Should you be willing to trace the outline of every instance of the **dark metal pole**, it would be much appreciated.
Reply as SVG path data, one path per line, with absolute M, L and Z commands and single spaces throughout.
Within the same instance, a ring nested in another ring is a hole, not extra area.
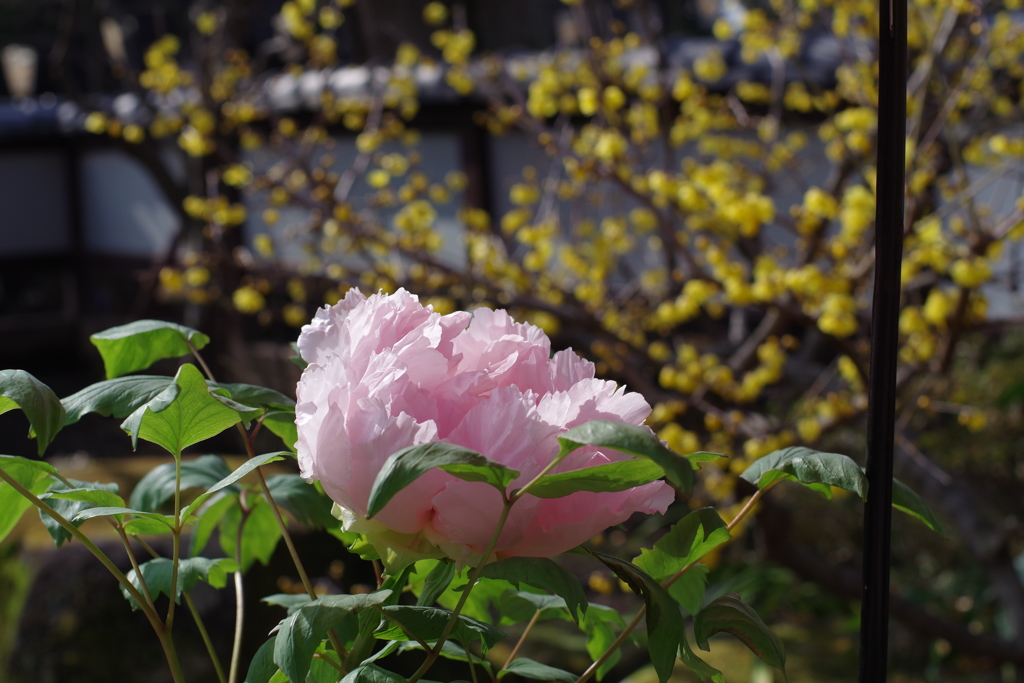
M 891 511 L 901 266 L 904 224 L 905 140 L 906 130 L 907 0 L 879 0 L 879 82 L 876 201 L 875 273 L 872 316 L 866 472 L 869 483 L 869 495 L 865 506 L 862 610 L 859 683 L 885 683 L 887 668 L 890 564 Z

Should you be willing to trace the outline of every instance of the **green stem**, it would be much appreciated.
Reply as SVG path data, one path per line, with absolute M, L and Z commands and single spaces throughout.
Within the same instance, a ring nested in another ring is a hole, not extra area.
M 126 533 L 121 525 L 114 523 L 114 527 L 117 531 L 121 539 L 140 585 L 143 593 L 149 604 L 156 606 L 152 596 Z
M 242 574 L 242 563 L 241 554 L 244 525 L 248 516 L 248 510 L 243 503 L 242 510 L 242 515 L 239 523 L 237 539 L 235 550 L 235 557 L 238 568 L 234 576 L 236 604 L 235 628 L 232 651 L 229 669 L 229 683 L 236 683 L 237 679 L 240 660 L 241 647 L 244 625 L 244 586 Z
M 471 574 L 468 582 L 441 636 L 433 648 L 429 651 L 426 659 L 420 667 L 407 682 L 415 683 L 423 677 L 439 656 L 443 646 L 453 630 L 473 588 L 480 577 L 500 536 L 516 498 L 512 497 L 506 500 L 494 532 L 480 562 Z
M 219 683 L 227 683 L 224 671 L 221 664 L 200 614 L 188 592 L 183 592 L 184 597 L 202 638 L 215 669 Z
M 157 613 L 142 594 L 98 547 L 73 524 L 27 489 L 0 467 L 0 478 L 39 509 L 56 521 L 98 559 L 139 605 L 159 638 L 175 683 L 184 683 L 184 679 L 174 646 Z
M 478 680 L 472 654 L 468 645 L 463 642 L 463 648 L 466 654 L 467 659 L 471 675 L 472 683 L 478 683 Z
M 501 668 L 506 669 L 516 657 L 520 649 L 534 625 L 538 622 L 540 615 L 541 617 L 542 610 L 537 610 L 525 628 L 520 638 L 507 659 Z
M 341 666 L 330 658 L 323 655 L 319 653 L 315 653 L 312 657 L 320 659 L 334 668 L 344 675 L 349 672 Z
M 556 467 L 564 458 L 566 454 L 559 453 L 545 468 L 524 486 L 513 493 L 509 499 L 510 503 L 514 503 L 519 499 L 543 477 Z
M 175 456 L 175 479 L 174 502 L 174 515 L 175 521 L 172 531 L 173 544 L 172 557 L 172 569 L 170 589 L 171 593 L 166 621 L 166 628 L 168 632 L 172 631 L 173 627 L 177 594 L 177 582 L 179 570 L 180 554 L 180 539 L 182 527 L 180 518 L 181 506 L 181 455 L 180 450 Z
M 597 671 L 625 641 L 631 632 L 635 629 L 646 614 L 647 608 L 645 603 L 632 620 L 599 658 L 577 679 L 576 683 L 586 683 Z M 731 531 L 753 508 L 755 504 L 768 489 L 759 489 L 751 497 L 732 521 L 726 525 L 727 530 Z M 690 569 L 697 564 L 697 559 L 682 568 L 661 584 L 663 588 L 668 588 L 686 573 Z

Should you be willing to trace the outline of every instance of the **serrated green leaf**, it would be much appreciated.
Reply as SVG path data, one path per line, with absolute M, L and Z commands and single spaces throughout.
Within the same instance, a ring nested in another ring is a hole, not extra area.
M 273 661 L 273 657 L 275 638 L 271 638 L 258 649 L 251 662 L 243 683 L 269 683 L 274 675 L 278 671 L 278 667 Z
M 180 559 L 176 587 L 173 597 L 176 603 L 180 603 L 181 592 L 190 590 L 201 580 L 216 588 L 223 588 L 226 584 L 226 574 L 237 570 L 237 565 L 233 560 L 226 558 L 213 559 L 202 557 Z M 166 558 L 155 558 L 140 565 L 141 574 L 154 601 L 159 593 L 171 597 L 171 585 L 173 570 L 173 561 Z M 127 574 L 128 580 L 142 593 L 142 583 L 134 569 Z M 140 607 L 123 586 L 121 592 L 135 610 Z
M 41 456 L 65 423 L 66 412 L 60 401 L 51 389 L 29 373 L 22 370 L 2 370 L 0 374 L 0 414 L 19 407 L 29 422 L 31 431 L 37 440 L 37 452 Z
M 209 487 L 206 491 L 198 496 L 182 511 L 181 519 L 185 520 L 197 510 L 213 495 L 224 489 L 235 490 L 234 484 L 257 468 L 269 463 L 284 459 L 286 457 L 295 455 L 289 452 L 282 451 L 258 455 L 246 461 L 240 466 Z M 223 470 L 217 470 L 218 474 Z
M 603 420 L 594 420 L 568 430 L 558 437 L 561 447 L 559 458 L 583 446 L 588 445 L 611 449 L 635 456 L 649 459 L 661 466 L 667 478 L 681 490 L 687 493 L 692 492 L 693 482 L 693 468 L 689 460 L 665 447 L 648 427 Z
M 435 565 L 425 578 L 423 588 L 418 597 L 416 604 L 420 606 L 432 606 L 438 598 L 450 585 L 456 574 L 455 564 L 447 559 L 435 561 Z
M 389 589 L 368 594 L 323 596 L 315 602 L 302 607 L 280 623 L 275 640 L 273 662 L 293 681 L 304 681 L 314 653 L 329 629 L 340 623 L 349 613 L 357 613 L 366 608 L 384 603 L 391 594 Z
M 257 559 L 263 566 L 268 563 L 281 537 L 281 531 L 270 507 L 262 498 L 255 498 L 243 525 L 242 522 L 243 514 L 240 506 L 236 504 L 227 509 L 219 524 L 219 536 L 220 546 L 225 554 L 232 557 L 236 557 L 236 548 L 239 541 L 239 530 L 241 526 L 241 569 L 244 574 Z
M 679 657 L 684 664 L 699 677 L 702 682 L 710 681 L 713 683 L 725 683 L 724 677 L 720 671 L 709 665 L 695 654 L 690 647 L 686 634 L 684 633 L 680 642 L 680 650 Z
M 857 493 L 863 500 L 867 497 L 867 480 L 860 468 L 850 457 L 841 454 L 821 452 L 805 447 L 791 447 L 775 451 L 753 462 L 740 476 L 763 491 L 781 479 L 795 481 L 815 490 L 830 498 L 832 486 Z
M 385 612 L 397 619 L 403 626 L 428 644 L 439 640 L 451 617 L 451 612 L 434 607 L 418 606 L 390 605 L 383 608 Z M 450 637 L 466 646 L 475 640 L 481 641 L 481 649 L 484 654 L 505 636 L 505 632 L 491 625 L 460 614 Z M 382 622 L 373 635 L 378 639 L 402 641 L 411 640 L 405 631 L 392 621 L 388 620 Z
M 647 609 L 646 621 L 650 658 L 661 683 L 665 683 L 671 676 L 680 640 L 685 632 L 683 618 L 678 605 L 668 592 L 653 578 L 638 567 L 615 557 L 591 551 L 594 556 L 607 566 L 637 594 L 644 599 Z
M 305 482 L 298 474 L 278 474 L 267 478 L 267 484 L 273 498 L 279 506 L 285 509 L 294 516 L 297 521 L 311 527 L 318 528 L 337 527 L 338 522 L 331 513 L 334 502 L 313 485 Z
M 210 340 L 205 334 L 181 325 L 157 320 L 140 320 L 128 324 L 112 328 L 90 336 L 90 340 L 99 351 L 103 359 L 107 378 L 111 379 L 147 368 L 159 360 L 183 356 L 191 353 L 189 342 L 198 350 L 206 346 Z
M 945 537 L 946 535 L 940 523 L 930 508 L 920 496 L 909 487 L 898 480 L 893 478 L 893 507 L 906 513 L 916 518 L 927 526 Z
M 524 582 L 537 588 L 550 591 L 563 598 L 573 620 L 578 622 L 578 613 L 584 613 L 589 604 L 579 579 L 549 558 L 521 557 L 512 557 L 484 566 L 482 577 L 506 580 L 518 587 L 519 582 Z
M 48 464 L 19 457 L 3 455 L 0 459 L 0 468 L 16 482 L 37 496 L 45 492 L 51 483 L 52 473 L 57 471 Z M 0 541 L 3 541 L 12 530 L 32 503 L 5 481 L 0 480 Z
M 512 673 L 530 679 L 544 681 L 558 681 L 564 683 L 574 683 L 577 679 L 576 675 L 561 669 L 549 666 L 525 657 L 518 657 L 497 674 L 500 678 L 503 673 Z
M 742 642 L 765 663 L 782 671 L 785 678 L 785 653 L 782 641 L 763 622 L 757 612 L 743 602 L 736 593 L 728 593 L 707 606 L 697 615 L 694 623 L 695 639 L 701 649 L 709 651 L 708 639 L 714 634 L 722 632 L 730 633 Z
M 653 549 L 643 549 L 640 555 L 633 560 L 634 564 L 660 581 L 674 574 L 687 565 L 698 560 L 720 545 L 729 541 L 731 537 L 726 524 L 712 507 L 706 507 L 688 513 L 654 544 Z
M 366 517 L 371 518 L 382 510 L 393 496 L 431 469 L 440 468 L 461 479 L 488 483 L 503 492 L 519 473 L 500 464 L 489 460 L 475 451 L 453 444 L 434 442 L 405 448 L 391 455 L 377 475 L 370 493 Z
M 225 404 L 224 398 L 213 393 L 196 367 L 190 364 L 183 364 L 175 377 L 175 386 L 180 390 L 172 399 L 169 395 L 170 388 L 146 404 L 139 407 L 122 423 L 122 428 L 131 435 L 134 449 L 138 438 L 156 443 L 178 458 L 184 448 L 213 436 L 243 420 L 243 414 Z
M 541 498 L 557 498 L 566 496 L 579 491 L 604 492 L 616 492 L 647 484 L 664 476 L 664 470 L 655 462 L 645 459 L 626 460 L 554 474 L 545 475 L 529 488 L 528 494 Z

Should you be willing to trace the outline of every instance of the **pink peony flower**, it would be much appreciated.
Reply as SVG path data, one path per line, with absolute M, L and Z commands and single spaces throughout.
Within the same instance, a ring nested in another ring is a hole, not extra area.
M 469 448 L 522 473 L 510 488 L 522 486 L 551 461 L 558 451 L 557 436 L 569 428 L 597 418 L 640 425 L 651 411 L 643 396 L 594 377 L 594 365 L 567 349 L 550 356 L 550 341 L 540 328 L 515 322 L 505 311 L 484 309 L 441 316 L 405 290 L 368 297 L 351 289 L 343 301 L 319 310 L 311 323 L 303 327 L 297 347 L 308 364 L 297 387 L 298 456 L 302 477 L 319 480 L 347 530 L 365 534 L 391 568 L 419 559 L 449 557 L 466 562 L 478 561 L 491 538 L 502 507 L 500 496 L 487 484 L 462 481 L 440 470 L 432 470 L 396 495 L 374 519 L 364 519 L 374 479 L 389 456 L 403 447 L 440 440 Z M 495 548 L 495 557 L 549 556 L 566 551 L 637 512 L 664 512 L 675 496 L 672 488 L 659 481 L 618 493 L 579 492 L 560 499 L 539 499 L 528 494 L 515 504 Z M 629 458 L 623 453 L 586 447 L 570 454 L 554 471 L 561 472 Z

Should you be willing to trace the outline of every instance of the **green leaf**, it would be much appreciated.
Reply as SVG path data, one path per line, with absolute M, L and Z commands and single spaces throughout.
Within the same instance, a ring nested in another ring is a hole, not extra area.
M 805 447 L 791 447 L 775 451 L 755 461 L 740 475 L 743 479 L 756 485 L 762 490 L 766 489 L 782 478 L 798 482 L 830 498 L 832 486 L 855 492 L 864 500 L 867 495 L 867 481 L 859 466 L 849 457 L 841 454 L 821 452 Z
M 544 476 L 528 489 L 528 494 L 541 498 L 558 498 L 580 491 L 603 492 L 617 492 L 646 484 L 661 478 L 665 473 L 661 466 L 651 460 L 643 459 L 633 459 Z
M 485 566 L 481 576 L 493 579 L 505 579 L 517 587 L 521 581 L 537 588 L 548 590 L 564 599 L 571 617 L 578 623 L 577 609 L 581 613 L 585 613 L 588 603 L 581 584 L 576 577 L 549 558 L 529 557 L 511 557 Z
M 0 459 L 0 469 L 22 486 L 37 496 L 46 491 L 51 482 L 51 475 L 56 471 L 50 464 L 19 457 L 3 455 Z M 5 481 L 0 480 L 0 541 L 7 537 L 32 503 Z
M 269 463 L 283 459 L 288 456 L 295 456 L 291 452 L 280 451 L 258 455 L 246 461 L 238 468 L 211 485 L 206 491 L 195 498 L 182 512 L 181 518 L 186 521 L 206 500 L 219 491 L 232 487 L 232 491 L 236 489 L 233 485 L 245 476 L 259 467 Z M 228 468 L 225 463 L 224 472 Z
M 356 668 L 341 679 L 341 683 L 405 683 L 406 679 L 399 675 L 383 669 L 376 665 L 371 663 Z
M 50 492 L 49 497 L 70 501 L 89 503 L 90 504 L 97 507 L 123 507 L 126 503 L 120 496 L 107 489 L 91 488 L 74 488 L 70 489 L 57 490 Z
M 174 384 L 174 379 L 168 376 L 150 375 L 134 375 L 102 381 L 91 385 L 61 400 L 67 414 L 65 425 L 73 424 L 89 413 L 97 413 L 103 416 L 124 419 L 141 406 L 151 401 Z
M 314 657 L 311 662 L 310 669 L 304 683 L 338 683 L 340 672 L 336 666 L 341 666 L 342 662 L 338 653 L 327 647 L 328 643 L 324 640 L 318 647 Z
M 368 594 L 323 596 L 315 602 L 300 608 L 281 622 L 275 640 L 273 662 L 293 681 L 304 681 L 314 653 L 329 629 L 340 623 L 347 615 L 384 602 L 392 594 L 388 589 Z
M 689 614 L 694 615 L 698 613 L 702 607 L 706 588 L 709 569 L 703 565 L 695 565 L 669 586 L 667 589 L 670 594 Z
M 687 565 L 698 560 L 720 545 L 730 540 L 731 536 L 724 521 L 720 517 L 713 507 L 706 507 L 691 512 L 671 527 L 669 531 L 656 542 L 652 549 L 643 549 L 640 555 L 633 560 L 634 564 L 660 581 L 677 572 Z
M 451 613 L 445 610 L 433 607 L 419 606 L 390 605 L 383 608 L 385 612 L 397 619 L 402 625 L 427 643 L 433 643 L 439 640 L 451 617 Z M 481 649 L 484 654 L 505 636 L 505 632 L 491 625 L 460 614 L 450 637 L 466 646 L 475 640 L 481 641 Z M 410 640 L 409 636 L 391 620 L 383 621 L 373 635 L 378 639 L 402 641 Z
M 273 661 L 273 655 L 275 642 L 275 638 L 271 638 L 258 649 L 251 662 L 243 683 L 268 683 L 278 670 L 278 666 Z
M 508 590 L 500 595 L 496 603 L 500 616 L 500 624 L 504 625 L 528 621 L 534 617 L 538 611 L 541 613 L 537 620 L 555 619 L 570 620 L 565 600 L 561 597 L 544 594 L 538 594 L 520 591 Z
M 173 529 L 174 519 L 173 515 L 164 515 L 162 519 L 158 519 L 150 517 L 139 517 L 131 519 L 124 523 L 124 529 L 126 533 L 134 536 L 149 535 L 160 535 L 171 532 Z
M 239 498 L 237 494 L 229 495 L 221 493 L 211 498 L 200 508 L 198 514 L 194 517 L 184 519 L 189 520 L 197 520 L 192 536 L 189 553 L 190 557 L 201 555 L 213 532 L 217 528 L 226 512 L 233 506 L 237 506 Z
M 718 459 L 728 457 L 722 454 L 703 451 L 692 452 L 683 456 L 690 462 L 694 469 L 700 469 L 700 464 L 717 460 Z
M 426 576 L 423 588 L 418 597 L 416 604 L 420 606 L 432 606 L 443 592 L 448 588 L 455 576 L 456 572 L 455 563 L 446 560 L 437 560 L 433 568 Z
M 668 592 L 652 577 L 636 566 L 612 556 L 590 551 L 598 559 L 607 566 L 637 594 L 643 598 L 647 607 L 646 621 L 650 658 L 661 683 L 665 683 L 671 676 L 680 640 L 685 631 L 683 618 L 678 605 Z
M 128 514 L 148 519 L 157 520 L 166 524 L 166 517 L 158 513 L 151 513 L 137 510 L 125 507 L 109 506 L 102 507 L 91 507 L 83 510 L 75 515 L 70 521 L 76 523 L 97 517 L 110 516 L 116 517 L 119 523 L 123 523 L 123 516 Z
M 60 401 L 51 389 L 29 373 L 22 370 L 2 370 L 0 374 L 0 414 L 20 407 L 29 422 L 31 431 L 37 440 L 37 452 L 41 456 L 65 423 L 66 412 Z
M 278 505 L 292 514 L 299 523 L 316 528 L 338 527 L 338 521 L 331 513 L 333 501 L 320 491 L 315 485 L 307 483 L 297 474 L 278 474 L 267 478 L 267 483 L 272 496 Z
M 116 493 L 119 487 L 116 483 L 82 482 L 75 480 L 68 480 L 72 485 L 71 487 L 63 481 L 54 479 L 45 493 L 39 497 L 47 499 L 47 503 L 59 514 L 70 521 L 80 512 L 94 506 L 88 502 L 79 502 L 54 498 L 48 494 L 57 491 L 62 491 L 74 488 L 101 489 Z M 71 534 L 51 516 L 39 509 L 40 519 L 47 531 L 53 539 L 57 547 L 61 547 L 64 542 L 71 539 Z M 81 523 L 74 523 L 76 527 Z
M 514 660 L 504 669 L 497 674 L 499 678 L 506 673 L 512 673 L 530 679 L 544 681 L 557 681 L 565 683 L 574 683 L 577 679 L 576 675 L 561 669 L 549 666 L 525 657 L 519 657 Z
M 136 484 L 130 497 L 130 505 L 137 509 L 155 512 L 174 496 L 176 475 L 174 462 L 168 462 L 152 469 Z M 182 459 L 180 465 L 182 491 L 192 488 L 207 489 L 232 473 L 224 459 L 216 455 L 203 455 L 189 460 Z
M 906 485 L 894 478 L 893 483 L 893 507 L 915 517 L 927 526 L 945 537 L 946 533 L 930 508 L 919 495 Z
M 724 677 L 720 671 L 709 665 L 695 654 L 690 647 L 686 634 L 684 633 L 681 639 L 679 656 L 683 663 L 689 668 L 699 677 L 702 682 L 709 681 L 713 683 L 725 683 Z
M 693 468 L 689 460 L 665 447 L 648 427 L 603 420 L 594 420 L 568 430 L 558 437 L 561 447 L 559 458 L 585 445 L 608 448 L 635 456 L 649 459 L 661 466 L 670 482 L 686 493 L 692 492 L 693 482 Z
M 172 323 L 153 320 L 141 320 L 109 329 L 91 336 L 90 340 L 98 349 L 103 359 L 107 378 L 111 379 L 147 368 L 159 360 L 183 356 L 191 353 L 189 342 L 198 350 L 206 346 L 210 340 L 206 335 L 193 329 Z
M 453 444 L 434 442 L 405 448 L 391 455 L 377 475 L 370 493 L 366 517 L 371 518 L 382 510 L 392 497 L 429 470 L 437 467 L 463 480 L 485 482 L 503 491 L 520 474 L 500 464 L 489 460 L 477 452 Z
M 180 603 L 180 592 L 190 590 L 201 580 L 208 583 L 215 588 L 223 588 L 226 584 L 228 572 L 237 571 L 238 567 L 234 560 L 226 558 L 213 559 L 202 557 L 180 559 L 176 586 L 173 597 L 176 603 Z M 166 558 L 155 558 L 139 566 L 151 596 L 155 599 L 159 593 L 171 597 L 171 584 L 173 569 L 173 561 Z M 134 569 L 127 574 L 127 579 L 142 593 L 142 583 Z M 123 586 L 122 593 L 134 609 L 140 607 Z
M 135 411 L 122 423 L 122 428 L 131 435 L 134 448 L 139 437 L 163 447 L 177 458 L 184 448 L 220 433 L 243 419 L 243 415 L 237 410 L 225 405 L 223 398 L 211 392 L 199 370 L 191 364 L 183 364 L 174 379 L 179 391 L 175 397 L 169 397 L 169 389 Z M 239 406 L 244 409 L 255 410 L 244 406 Z
M 766 626 L 755 610 L 744 603 L 736 593 L 728 593 L 707 606 L 697 615 L 694 623 L 695 639 L 701 649 L 709 651 L 708 638 L 716 633 L 723 632 L 730 633 L 742 642 L 765 663 L 782 671 L 785 678 L 785 652 L 782 640 Z
M 273 594 L 260 599 L 261 601 L 271 605 L 285 607 L 289 616 L 302 607 L 315 601 L 306 593 L 292 594 L 283 594 Z
M 586 615 L 580 624 L 586 636 L 586 649 L 592 660 L 596 661 L 608 648 L 616 638 L 614 624 L 623 629 L 626 625 L 617 610 L 597 603 L 590 603 Z M 597 680 L 601 680 L 607 672 L 615 666 L 621 657 L 621 651 L 617 649 L 598 669 L 596 673 Z
M 269 506 L 261 496 L 250 502 L 251 508 L 242 526 L 243 515 L 240 505 L 233 505 L 227 509 L 219 524 L 219 538 L 221 548 L 226 555 L 234 557 L 239 538 L 239 528 L 241 524 L 241 568 L 244 574 L 257 559 L 263 566 L 268 563 L 281 537 L 281 531 Z
M 298 437 L 295 421 L 295 414 L 293 410 L 272 410 L 267 413 L 262 422 L 263 426 L 281 439 L 287 449 L 294 451 Z
M 295 409 L 295 401 L 284 394 L 272 389 L 256 385 L 241 383 L 220 383 L 207 381 L 212 388 L 226 390 L 232 399 L 241 403 L 251 406 L 259 406 L 268 408 L 289 409 Z

